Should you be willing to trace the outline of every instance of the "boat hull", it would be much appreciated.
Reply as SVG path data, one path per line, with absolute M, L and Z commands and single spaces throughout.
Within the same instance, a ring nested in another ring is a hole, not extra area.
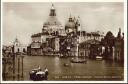
M 71 63 L 87 63 L 87 60 L 85 59 L 71 59 L 71 61 L 70 59 Z
M 30 78 L 30 80 L 39 81 L 43 80 L 47 80 L 48 72 L 45 72 L 43 73 L 38 74 L 37 75 L 38 71 L 33 72 L 35 71 L 32 72 L 32 70 L 29 74 Z

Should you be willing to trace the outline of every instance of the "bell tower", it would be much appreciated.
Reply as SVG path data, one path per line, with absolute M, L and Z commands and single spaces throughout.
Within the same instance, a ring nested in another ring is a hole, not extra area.
M 76 29 L 77 31 L 81 31 L 81 26 L 80 17 L 78 15 L 78 19 L 76 21 Z
M 120 38 L 121 38 L 121 28 L 119 28 L 119 31 L 117 37 Z
M 18 39 L 17 40 L 17 36 L 14 42 L 14 46 L 20 46 L 20 43 Z

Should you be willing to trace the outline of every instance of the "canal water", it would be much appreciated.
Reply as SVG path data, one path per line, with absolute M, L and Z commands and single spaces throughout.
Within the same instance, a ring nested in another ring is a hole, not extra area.
M 43 71 L 45 67 L 47 67 L 49 71 L 48 80 L 56 81 L 59 80 L 86 80 L 84 81 L 89 80 L 123 80 L 123 66 L 121 64 L 114 62 L 102 60 L 103 61 L 95 60 L 88 59 L 87 63 L 84 64 L 80 63 L 70 63 L 70 59 L 72 58 L 60 58 L 56 56 L 55 57 L 49 56 L 25 56 L 24 59 L 24 79 L 22 79 L 27 81 L 30 80 L 29 77 L 29 71 L 30 71 L 35 68 L 38 68 L 39 65 Z M 70 65 L 66 67 L 65 68 L 64 63 L 68 63 Z

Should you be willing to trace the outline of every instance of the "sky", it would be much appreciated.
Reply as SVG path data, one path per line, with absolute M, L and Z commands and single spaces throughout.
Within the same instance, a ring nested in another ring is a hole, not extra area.
M 82 26 L 81 30 L 84 30 L 88 32 L 93 32 L 97 31 L 104 32 L 105 35 L 108 31 L 111 31 L 116 37 L 120 27 L 123 33 L 124 23 L 124 16 L 123 3 L 121 2 L 78 2 L 54 2 L 54 7 L 55 7 L 58 20 L 60 21 L 63 26 L 65 25 L 70 15 L 73 17 L 80 17 L 81 26 Z M 37 2 L 5 2 L 3 3 L 2 16 L 2 41 L 3 45 L 9 45 L 13 43 L 16 37 L 19 39 L 22 44 L 27 44 L 31 43 L 31 35 L 42 31 L 43 24 L 48 18 L 52 4 L 53 3 L 48 2 L 37 3 Z

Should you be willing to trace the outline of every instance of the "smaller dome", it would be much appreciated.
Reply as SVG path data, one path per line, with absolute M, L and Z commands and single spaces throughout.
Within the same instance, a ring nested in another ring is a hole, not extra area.
M 73 22 L 69 22 L 67 23 L 66 23 L 65 27 L 70 28 L 75 28 L 75 23 Z
M 68 28 L 75 28 L 75 24 L 74 20 L 70 17 L 68 22 L 66 23 L 65 27 Z

